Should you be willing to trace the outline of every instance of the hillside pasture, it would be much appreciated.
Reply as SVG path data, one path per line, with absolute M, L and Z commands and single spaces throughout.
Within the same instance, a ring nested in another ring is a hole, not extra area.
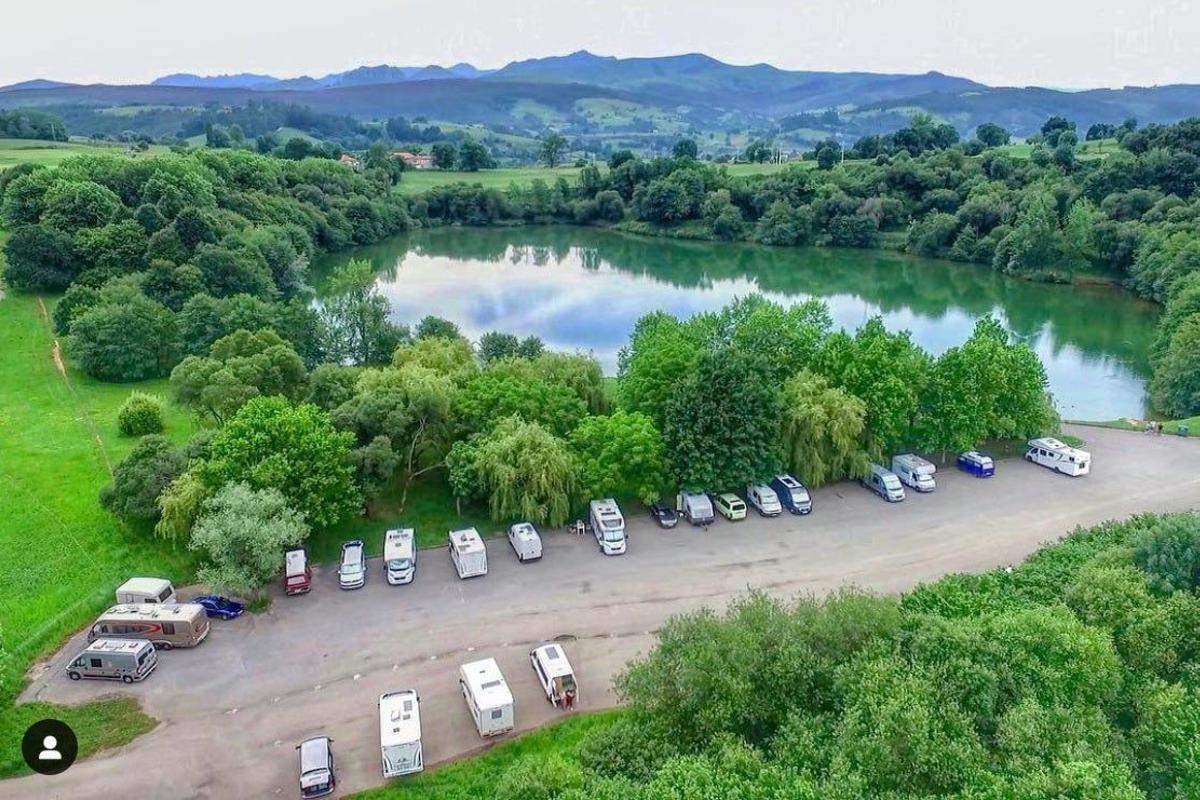
M 87 154 L 105 154 L 128 155 L 132 157 L 145 157 L 163 152 L 167 149 L 160 146 L 151 146 L 150 150 L 144 153 L 132 153 L 128 145 L 121 143 L 82 141 L 56 142 L 41 140 L 19 139 L 0 139 L 0 170 L 24 163 L 29 163 L 46 166 L 53 166 L 74 155 Z

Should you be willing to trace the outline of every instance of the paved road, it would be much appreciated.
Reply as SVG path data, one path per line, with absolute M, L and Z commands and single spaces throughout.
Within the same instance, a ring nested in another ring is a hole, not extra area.
M 375 700 L 384 691 L 414 686 L 421 692 L 426 762 L 432 765 L 485 747 L 473 729 L 457 687 L 457 665 L 484 656 L 496 657 L 515 694 L 518 731 L 537 727 L 560 715 L 539 695 L 526 654 L 538 642 L 561 636 L 580 678 L 582 710 L 614 705 L 610 682 L 625 662 L 652 647 L 652 632 L 671 615 L 704 606 L 719 607 L 751 586 L 785 596 L 854 584 L 893 593 L 953 571 L 980 570 L 1019 561 L 1037 546 L 1078 526 L 1143 511 L 1181 510 L 1200 506 L 1200 441 L 1096 429 L 1078 429 L 1094 456 L 1093 474 L 1074 480 L 1019 461 L 1001 462 L 996 478 L 981 481 L 951 470 L 939 475 L 938 492 L 891 506 L 855 485 L 844 484 L 817 490 L 813 515 L 717 524 L 706 530 L 659 531 L 645 518 L 631 519 L 629 554 L 604 558 L 591 541 L 560 532 L 548 533 L 542 562 L 520 565 L 503 539 L 489 541 L 489 575 L 459 582 L 443 550 L 422 551 L 415 583 L 405 587 L 387 586 L 378 561 L 371 562 L 368 586 L 355 592 L 339 592 L 333 572 L 321 571 L 309 596 L 277 599 L 269 613 L 214 624 L 208 640 L 195 650 L 162 653 L 158 671 L 144 683 L 130 688 L 67 680 L 61 669 L 82 641 L 77 636 L 30 685 L 22 698 L 74 704 L 113 690 L 135 695 L 162 724 L 130 745 L 74 766 L 60 777 L 32 776 L 0 782 L 0 798 L 110 798 L 114 796 L 173 798 L 289 797 L 297 794 L 294 744 L 322 732 L 333 736 L 343 792 L 381 784 Z

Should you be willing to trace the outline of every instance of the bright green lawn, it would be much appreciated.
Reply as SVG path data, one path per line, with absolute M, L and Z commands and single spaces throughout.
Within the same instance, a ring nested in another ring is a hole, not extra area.
M 359 800 L 477 800 L 494 796 L 497 784 L 510 766 L 524 757 L 535 756 L 540 759 L 555 754 L 570 762 L 575 762 L 577 747 L 586 734 L 611 726 L 622 712 L 614 710 L 592 714 L 575 716 L 491 748 L 484 754 L 448 765 L 414 777 L 395 780 L 387 786 L 353 795 Z
M 465 172 L 450 170 L 409 170 L 403 174 L 399 188 L 400 192 L 406 194 L 415 194 L 424 192 L 434 187 L 457 183 L 480 184 L 487 188 L 506 189 L 514 183 L 525 187 L 539 178 L 549 183 L 561 176 L 573 181 L 579 170 L 575 167 L 559 167 L 552 170 L 541 167 L 524 167 Z
M 129 452 L 135 441 L 121 436 L 115 426 L 115 410 L 134 388 L 166 395 L 164 380 L 132 385 L 101 384 L 68 368 L 66 380 L 55 368 L 51 330 L 36 297 L 10 293 L 0 300 L 0 497 L 0 643 L 9 656 L 0 673 L 0 776 L 24 769 L 17 747 L 26 724 L 52 712 L 47 705 L 10 707 L 28 665 L 57 648 L 65 636 L 82 626 L 111 602 L 113 589 L 130 575 L 151 574 L 184 581 L 192 574 L 192 561 L 185 550 L 169 548 L 140 532 L 130 531 L 99 506 L 96 495 L 109 480 L 109 468 Z M 154 725 L 130 704 L 110 704 L 52 710 L 76 729 L 86 753 L 98 747 L 97 725 L 104 727 L 106 746 L 116 746 Z M 194 430 L 190 416 L 168 406 L 168 435 L 179 442 Z
M 22 163 L 31 163 L 53 167 L 72 155 L 101 153 L 121 155 L 130 155 L 127 145 L 117 143 L 91 142 L 54 142 L 38 140 L 14 139 L 0 138 L 0 170 Z M 148 152 L 131 157 L 144 157 L 167 151 L 163 146 L 153 145 Z

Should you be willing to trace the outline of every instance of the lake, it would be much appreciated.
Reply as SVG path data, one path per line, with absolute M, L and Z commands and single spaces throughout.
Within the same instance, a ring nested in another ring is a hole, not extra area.
M 596 229 L 551 226 L 477 229 L 449 228 L 418 232 L 326 258 L 316 265 L 317 279 L 348 258 L 369 258 L 379 270 L 379 287 L 391 302 L 394 321 L 413 324 L 428 313 L 453 320 L 472 341 L 491 330 L 541 337 L 550 349 L 593 351 L 608 374 L 615 374 L 617 355 L 639 316 L 660 309 L 681 317 L 718 309 L 735 297 L 759 292 L 784 304 L 815 297 L 828 304 L 836 326 L 852 329 L 878 314 L 890 329 L 908 329 L 916 342 L 935 355 L 969 337 L 976 319 L 990 313 L 1034 348 L 1044 362 L 1058 409 L 1065 418 L 1098 420 L 1142 415 L 1146 410 L 1145 384 L 1150 371 L 1146 356 L 1160 309 L 1156 306 L 1114 289 L 1041 284 L 1003 277 L 985 267 L 918 258 L 892 252 L 704 243 L 632 236 Z

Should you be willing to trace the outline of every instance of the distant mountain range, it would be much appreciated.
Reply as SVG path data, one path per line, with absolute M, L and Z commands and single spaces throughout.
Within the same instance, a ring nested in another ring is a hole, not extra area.
M 1066 91 L 1034 87 L 995 87 L 942 73 L 906 74 L 850 73 L 784 70 L 767 64 L 730 65 L 701 53 L 649 58 L 617 58 L 581 51 L 567 55 L 516 61 L 496 70 L 484 70 L 465 63 L 449 66 L 366 66 L 321 77 L 280 78 L 257 74 L 205 76 L 182 73 L 165 76 L 147 85 L 76 85 L 40 80 L 0 88 L 0 109 L 24 106 L 237 105 L 256 100 L 301 104 L 322 111 L 373 120 L 398 115 L 458 123 L 478 123 L 534 133 L 554 128 L 578 136 L 679 134 L 698 131 L 734 133 L 749 130 L 792 137 L 798 143 L 833 133 L 850 136 L 896 129 L 915 111 L 925 111 L 956 126 L 965 136 L 981 122 L 994 121 L 1023 136 L 1034 132 L 1052 113 L 1067 116 L 1084 128 L 1095 122 L 1118 122 L 1132 115 L 1142 122 L 1168 122 L 1200 113 L 1200 85 Z

